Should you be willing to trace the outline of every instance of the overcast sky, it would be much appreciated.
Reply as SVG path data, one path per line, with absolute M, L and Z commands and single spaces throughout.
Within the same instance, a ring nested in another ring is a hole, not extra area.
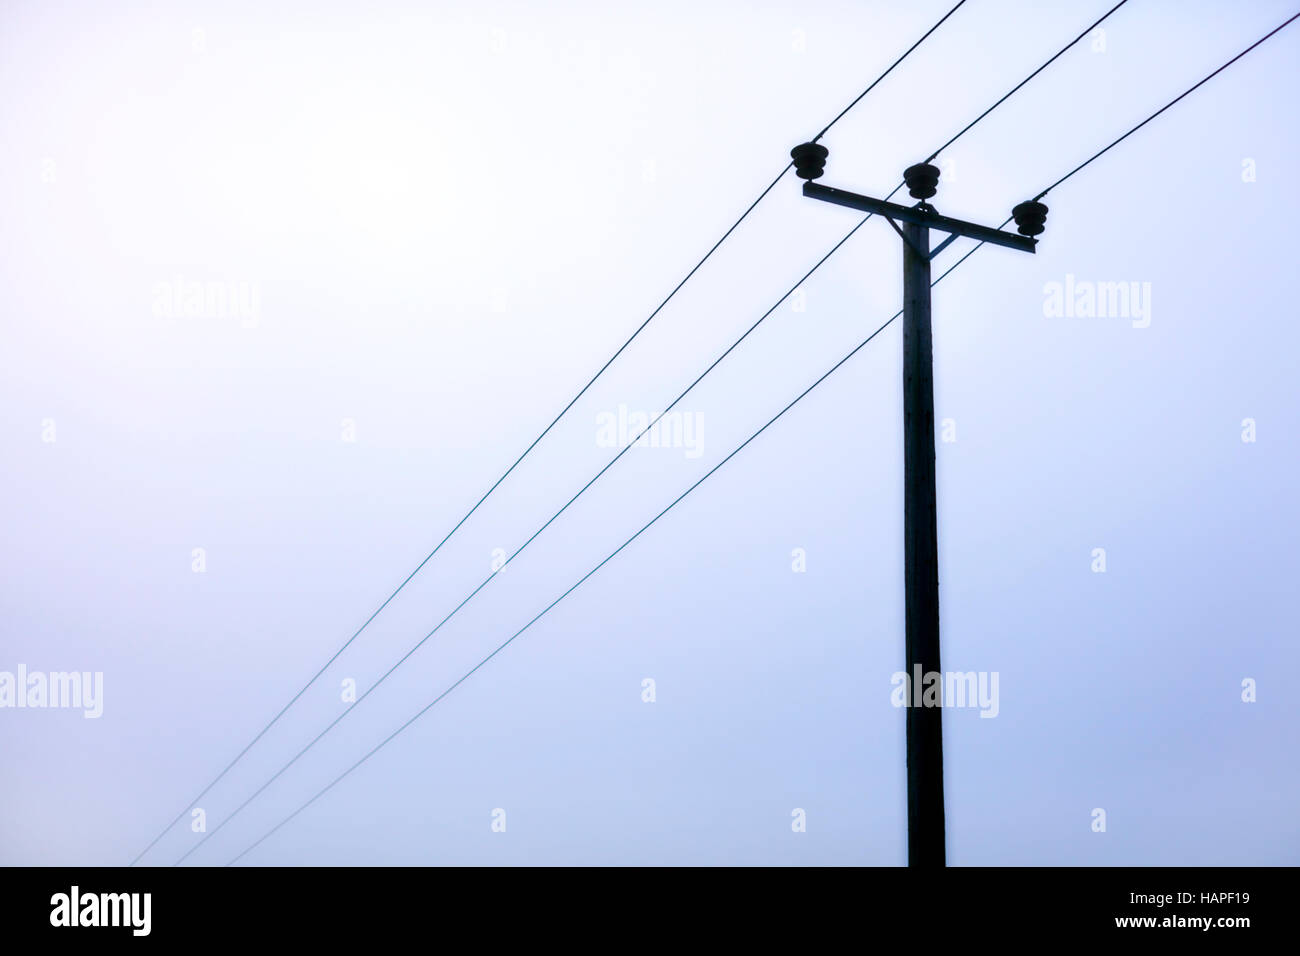
M 0 708 L 0 863 L 126 864 L 229 762 L 440 540 L 809 139 L 951 6 L 951 1 L 864 2 L 458 3 L 83 3 L 5 3 L 0 25 L 0 352 L 0 671 L 103 673 L 102 716 L 71 708 Z M 936 418 L 950 422 L 937 446 L 943 667 L 999 676 L 996 718 L 969 707 L 944 712 L 949 862 L 963 864 L 1297 864 L 1300 856 L 1296 617 L 1297 326 L 1294 251 L 1298 23 L 1284 31 L 1047 197 L 1051 212 L 1037 255 L 983 247 L 934 292 Z M 893 325 L 535 625 L 363 766 L 240 861 L 249 864 L 900 864 L 906 861 L 904 711 L 891 705 L 892 675 L 903 668 L 901 329 Z M 336 728 L 185 862 L 225 864 L 456 680 L 635 532 L 901 306 L 901 243 L 885 221 L 871 220 L 678 406 L 687 427 L 676 447 L 634 448 Z M 365 691 L 615 454 L 601 426 L 662 409 L 859 221 L 854 212 L 805 199 L 790 173 L 428 566 L 201 803 L 209 832 L 345 707 L 345 680 Z M 940 157 L 939 210 L 990 225 L 1293 13 L 1293 3 L 1130 2 Z M 827 134 L 827 184 L 883 197 L 918 163 L 1113 4 L 971 0 Z M 1061 315 L 1053 295 L 1121 281 L 1137 292 L 1127 308 Z M 144 860 L 169 865 L 201 840 L 188 812 Z M 935 262 L 943 269 L 973 245 L 960 239 Z

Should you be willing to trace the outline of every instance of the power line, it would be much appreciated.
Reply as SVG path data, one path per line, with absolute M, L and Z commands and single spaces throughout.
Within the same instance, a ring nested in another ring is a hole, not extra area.
M 391 602 L 493 493 L 628 347 L 771 191 L 794 164 L 789 162 L 710 249 L 530 444 L 403 581 L 234 758 L 158 834 L 128 865 L 133 866 L 159 842 L 173 826 L 213 788 L 284 715 Z M 818 134 L 818 139 L 845 115 L 961 6 L 967 1 L 960 0 L 952 8 L 894 62 Z
M 660 519 L 853 357 L 903 314 L 901 309 L 869 335 L 743 442 L 702 476 L 647 523 L 505 641 L 342 773 L 226 864 L 230 866 L 249 853 L 349 775 L 463 683 L 639 537 Z M 1299 17 L 1299 12 L 1206 77 L 1089 159 L 1062 177 L 1038 195 L 1042 196 L 1076 174 L 1091 162 L 1245 55 Z M 985 244 L 980 242 L 966 253 L 932 282 L 931 286 L 937 285 Z M 1008 217 L 1002 225 L 1009 223 L 1012 217 Z
M 967 0 L 960 0 L 919 39 L 892 64 L 869 86 L 860 94 L 810 141 L 816 143 L 845 115 L 862 99 L 874 89 L 896 67 L 963 5 Z
M 722 362 L 870 218 L 868 213 L 784 294 L 722 353 L 630 442 L 522 544 L 509 556 L 500 569 L 487 577 L 431 630 L 418 641 L 349 707 L 335 718 L 216 826 L 181 855 L 174 865 L 178 865 L 194 853 L 272 784 L 349 714 L 444 626 L 502 570 L 556 520 L 624 455 L 642 436 L 646 434 Z M 1114 8 L 1073 39 L 1022 82 L 945 144 L 949 145 L 972 128 L 1045 67 L 1055 60 L 1127 0 L 1122 0 Z M 892 197 L 905 184 L 900 182 L 887 198 Z
M 793 164 L 788 164 L 668 295 L 520 455 L 383 602 L 256 735 L 152 841 L 130 862 L 132 867 L 160 841 L 188 810 L 200 801 L 286 713 L 391 602 L 532 451 L 688 281 L 780 181 Z
M 177 866 L 195 852 L 255 799 L 349 714 L 445 625 L 512 561 L 601 477 L 645 434 L 692 390 L 738 346 L 868 220 L 869 216 L 859 222 L 765 313 L 719 356 L 669 405 L 576 493 L 503 562 L 501 567 L 486 578 L 449 613 L 357 698 L 348 709 L 343 711 L 269 778 L 252 794 L 175 861 Z
M 689 487 L 671 503 L 552 602 L 471 669 L 332 781 L 225 865 L 230 866 L 254 849 L 345 778 L 474 674 L 635 540 L 784 415 L 813 390 L 846 363 L 902 314 L 901 309 L 869 335 L 748 438 Z M 970 256 L 980 246 L 976 246 L 931 284 L 936 284 Z
M 1009 91 L 958 133 L 928 156 L 923 162 L 929 163 L 944 150 L 1039 74 L 1075 44 L 1128 2 L 1128 0 L 1121 0 L 1104 14 L 1081 32 L 1081 33 Z
M 1291 23 L 1300 17 L 1300 12 L 1292 16 L 1278 26 L 1206 76 L 1201 80 L 1093 155 L 1034 197 L 1035 201 L 1041 198 L 1124 140 L 1196 90 L 1201 86 L 1262 44 Z

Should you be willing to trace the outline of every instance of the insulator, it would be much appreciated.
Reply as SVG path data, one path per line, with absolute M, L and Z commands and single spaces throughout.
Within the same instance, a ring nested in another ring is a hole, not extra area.
M 1021 235 L 1031 237 L 1036 236 L 1045 231 L 1045 223 L 1049 208 L 1045 204 L 1035 201 L 1026 201 L 1015 206 L 1012 211 L 1012 215 Z
M 795 166 L 796 176 L 810 181 L 822 177 L 829 152 L 827 148 L 817 143 L 807 142 L 794 147 L 790 153 Z
M 927 163 L 921 163 L 908 167 L 904 172 L 904 180 L 912 197 L 921 200 L 929 199 L 936 194 L 940 171 L 937 167 Z

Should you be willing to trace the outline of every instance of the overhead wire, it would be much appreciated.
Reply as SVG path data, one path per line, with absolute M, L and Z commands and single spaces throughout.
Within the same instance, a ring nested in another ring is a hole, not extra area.
M 904 313 L 900 309 L 852 349 L 785 406 L 638 530 L 490 653 L 359 759 L 227 863 L 233 865 L 283 827 L 358 768 L 479 670 L 632 543 L 702 484 L 780 419 L 822 383 L 842 367 Z M 1099 157 L 1264 42 L 1299 17 L 1297 13 L 1193 86 L 1039 193 L 1039 198 L 1071 178 Z M 986 243 L 978 242 L 930 284 L 935 286 L 965 262 Z M 1009 223 L 1012 217 L 1008 217 L 1001 225 Z
M 794 164 L 787 164 L 684 277 L 502 474 L 391 593 L 239 752 L 136 856 L 129 865 L 134 866 L 201 800 L 212 790 L 295 704 L 428 563 L 535 448 L 713 255 L 781 180 Z M 818 134 L 819 139 L 885 78 L 968 0 L 960 0 L 900 56 Z
M 667 406 L 660 412 L 602 468 L 504 561 L 500 569 L 490 574 L 437 624 L 410 648 L 353 702 L 352 706 L 338 714 L 330 723 L 282 765 L 247 798 L 179 857 L 174 865 L 180 864 L 220 831 L 345 718 L 494 579 L 512 561 L 558 518 L 627 452 L 724 360 L 872 217 L 868 213 L 851 229 L 763 314 L 734 341 Z M 1052 62 L 1128 1 L 1122 0 L 1054 54 L 1043 66 Z M 958 135 L 949 139 L 945 146 L 950 145 L 992 112 L 992 108 L 983 111 L 975 121 L 966 125 Z M 1022 82 L 995 104 L 1000 105 L 1026 84 Z M 901 181 L 885 198 L 892 198 L 904 185 Z M 1029 77 L 1037 76 L 1044 67 L 1040 66 Z

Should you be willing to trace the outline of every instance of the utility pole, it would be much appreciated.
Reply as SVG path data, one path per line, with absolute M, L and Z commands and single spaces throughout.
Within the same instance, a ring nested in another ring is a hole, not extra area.
M 916 205 L 908 207 L 813 183 L 822 175 L 829 150 L 817 143 L 804 143 L 790 151 L 798 177 L 805 179 L 803 195 L 884 217 L 903 240 L 904 309 L 903 319 L 905 639 L 906 672 L 908 676 L 906 726 L 909 867 L 939 867 L 946 866 L 942 742 L 942 697 L 944 685 L 940 661 L 940 650 L 930 260 L 960 235 L 1032 253 L 1046 220 L 1047 206 L 1033 201 L 1017 205 L 1013 211 L 1019 235 L 939 215 L 927 200 L 936 194 L 940 170 L 927 163 L 912 165 L 903 176 Z M 938 702 L 924 705 L 924 687 L 937 680 Z M 950 234 L 931 251 L 930 229 Z

